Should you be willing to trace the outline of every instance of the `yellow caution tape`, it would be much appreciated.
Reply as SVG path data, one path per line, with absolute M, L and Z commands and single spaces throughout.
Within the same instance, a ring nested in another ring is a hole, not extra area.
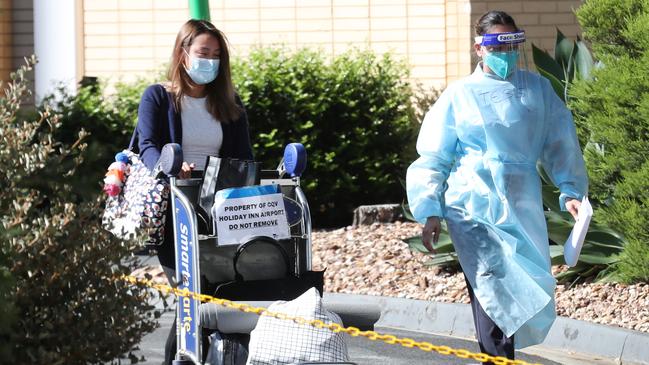
M 481 362 L 491 362 L 497 365 L 542 365 L 540 364 L 534 364 L 521 360 L 511 360 L 504 357 L 499 357 L 493 356 L 483 353 L 476 353 L 463 349 L 456 349 L 446 346 L 440 346 L 434 345 L 428 342 L 418 342 L 410 338 L 399 338 L 393 335 L 383 334 L 373 331 L 362 331 L 358 328 L 354 327 L 344 327 L 336 323 L 328 323 L 315 319 L 307 319 L 282 313 L 270 312 L 266 308 L 256 307 L 243 303 L 234 302 L 230 300 L 212 297 L 212 296 L 191 292 L 186 289 L 182 290 L 165 285 L 156 283 L 151 280 L 137 278 L 132 276 L 122 276 L 125 281 L 135 284 L 139 283 L 155 289 L 165 293 L 170 293 L 178 296 L 194 298 L 202 302 L 213 303 L 226 307 L 235 309 L 249 313 L 276 318 L 282 320 L 289 320 L 301 325 L 309 325 L 318 328 L 325 328 L 337 333 L 343 332 L 355 337 L 359 336 L 375 341 L 381 341 L 388 344 L 393 344 L 400 345 L 407 348 L 417 348 L 423 351 L 429 352 L 433 351 L 443 355 L 450 355 L 465 359 L 472 359 Z

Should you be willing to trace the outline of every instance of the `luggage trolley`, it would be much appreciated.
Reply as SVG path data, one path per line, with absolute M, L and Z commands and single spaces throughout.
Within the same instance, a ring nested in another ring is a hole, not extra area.
M 218 244 L 216 221 L 197 206 L 203 178 L 176 179 L 183 161 L 182 150 L 178 144 L 168 144 L 161 150 L 160 167 L 170 178 L 176 260 L 176 280 L 178 289 L 190 292 L 214 295 L 215 291 L 225 286 L 224 295 L 215 294 L 219 298 L 242 301 L 254 306 L 266 307 L 276 300 L 291 300 L 298 296 L 289 287 L 279 288 L 275 298 L 256 297 L 256 293 L 245 289 L 256 281 L 278 279 L 282 287 L 282 278 L 291 277 L 293 283 L 301 283 L 310 287 L 312 283 L 319 281 L 322 294 L 322 273 L 313 272 L 311 264 L 311 219 L 308 203 L 300 185 L 300 176 L 306 165 L 306 153 L 302 144 L 292 143 L 287 146 L 281 163 L 277 170 L 261 170 L 256 185 L 272 187 L 281 193 L 290 232 L 288 237 L 276 240 L 266 236 L 251 237 L 247 242 L 240 244 Z M 187 295 L 178 300 L 176 317 L 177 325 L 177 359 L 173 364 L 203 364 L 203 328 L 227 334 L 249 334 L 256 325 L 257 315 L 219 306 L 212 303 L 203 303 Z M 365 305 L 356 306 L 325 299 L 324 306 L 339 314 L 345 325 L 352 325 L 364 329 L 371 329 L 380 316 L 380 308 L 369 308 Z

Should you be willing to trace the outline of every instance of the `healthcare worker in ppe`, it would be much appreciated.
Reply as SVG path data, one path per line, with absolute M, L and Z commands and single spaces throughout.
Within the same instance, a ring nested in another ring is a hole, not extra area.
M 560 190 L 560 206 L 576 217 L 588 184 L 583 158 L 578 142 L 571 113 L 555 93 L 548 80 L 524 69 L 525 53 L 522 48 L 526 37 L 507 13 L 493 10 L 483 15 L 476 24 L 475 52 L 482 59 L 473 74 L 448 86 L 425 116 L 417 142 L 418 159 L 407 170 L 407 190 L 410 207 L 417 220 L 424 224 L 422 238 L 427 249 L 434 252 L 432 244 L 438 240 L 441 218 L 445 220 L 467 282 L 478 340 L 482 353 L 514 359 L 514 347 L 521 348 L 542 342 L 556 317 L 554 298 L 555 280 L 551 273 L 548 238 L 542 203 L 541 182 L 537 169 L 538 162 Z

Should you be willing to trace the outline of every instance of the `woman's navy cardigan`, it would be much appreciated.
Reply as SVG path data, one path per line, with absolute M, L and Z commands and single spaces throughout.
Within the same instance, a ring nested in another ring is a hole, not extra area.
M 153 169 L 159 158 L 162 147 L 168 143 L 177 143 L 182 145 L 182 126 L 180 113 L 177 112 L 170 94 L 166 90 L 163 85 L 157 84 L 148 87 L 144 92 L 139 106 L 138 113 L 137 133 L 139 153 L 144 163 L 149 169 Z M 249 136 L 247 116 L 244 109 L 237 121 L 222 122 L 223 140 L 219 153 L 219 157 L 225 157 L 249 160 L 253 160 L 253 154 Z M 243 108 L 241 101 L 237 95 L 236 102 Z

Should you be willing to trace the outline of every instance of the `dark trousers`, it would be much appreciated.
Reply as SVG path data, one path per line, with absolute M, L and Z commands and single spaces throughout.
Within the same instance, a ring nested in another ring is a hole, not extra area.
M 506 337 L 499 327 L 494 322 L 485 312 L 475 296 L 472 288 L 465 276 L 465 279 L 470 298 L 477 338 L 481 352 L 493 356 L 501 356 L 513 360 L 514 358 L 514 336 Z M 493 365 L 493 362 L 485 362 L 484 365 Z

